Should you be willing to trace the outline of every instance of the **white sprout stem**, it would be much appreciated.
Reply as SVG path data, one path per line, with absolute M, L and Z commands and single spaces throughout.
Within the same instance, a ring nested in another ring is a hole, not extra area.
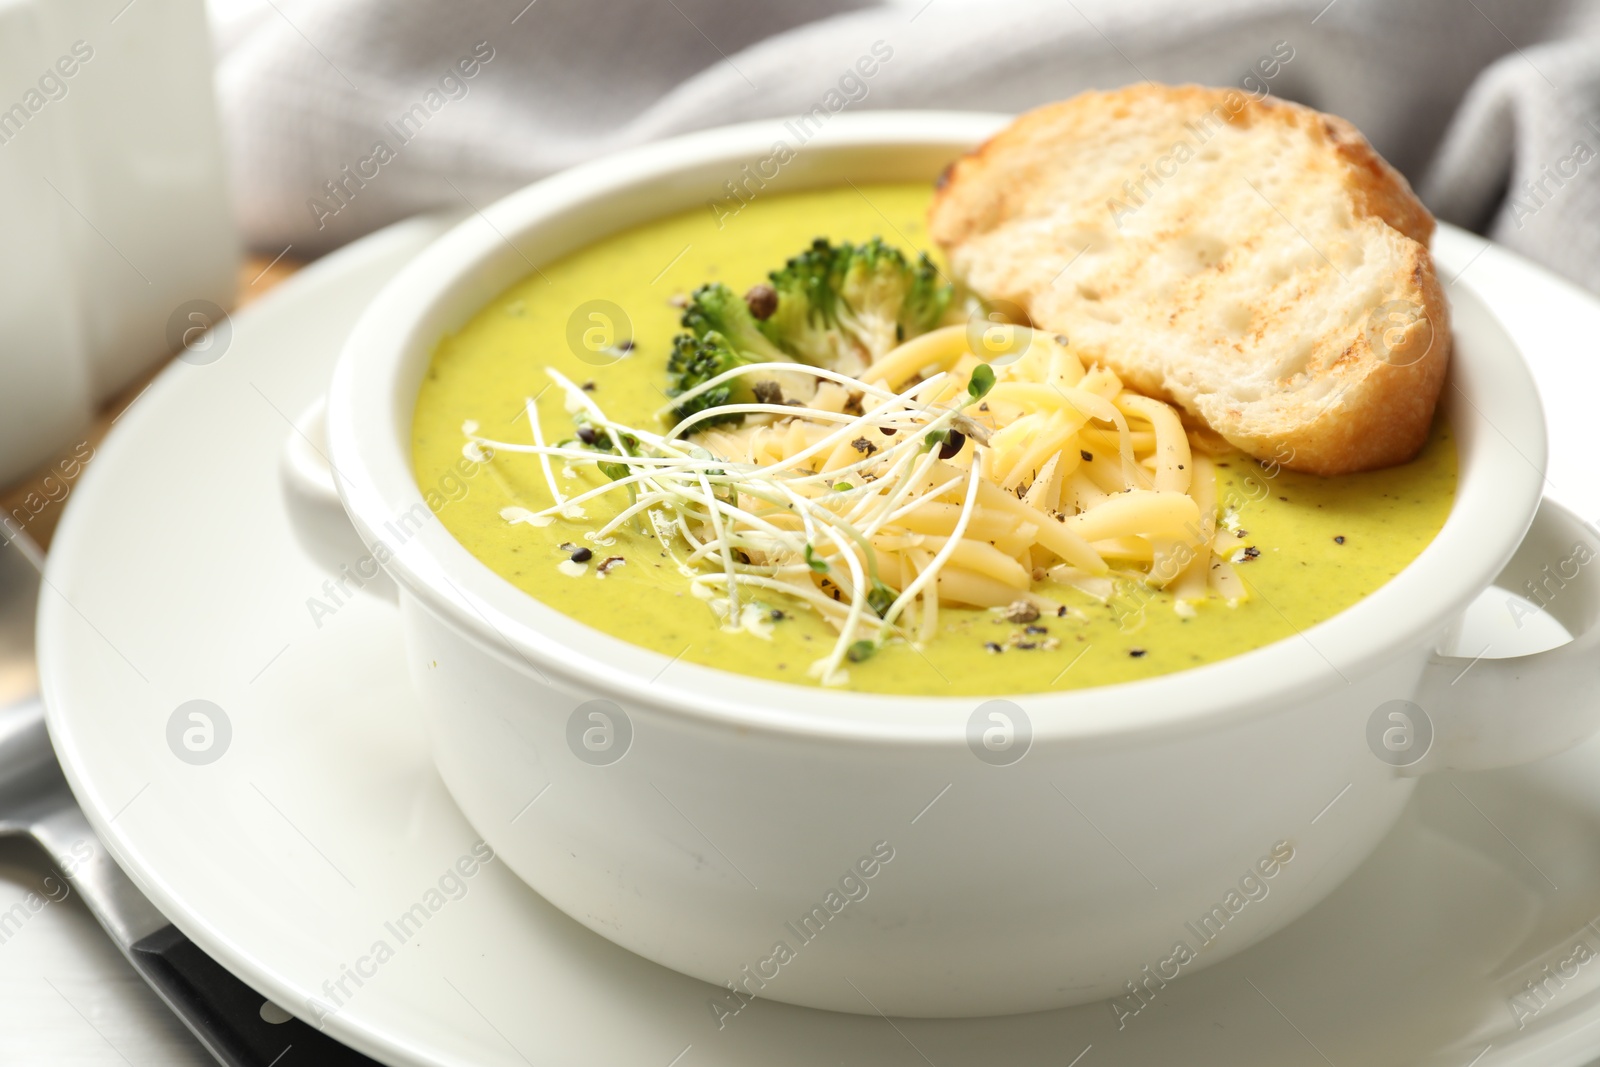
M 618 479 L 573 497 L 560 504 L 534 512 L 536 518 L 559 514 L 566 506 L 578 505 L 611 492 L 618 488 L 633 484 L 649 484 L 657 475 L 653 473 L 641 473 Z M 625 461 L 629 457 L 617 457 Z
M 554 368 L 546 367 L 546 374 L 565 390 L 570 398 L 578 402 L 592 420 L 607 429 L 619 428 L 641 440 L 670 453 L 681 456 L 686 455 L 669 440 L 643 430 L 614 423 L 594 402 L 588 393 Z
M 777 483 L 780 490 L 790 496 L 793 510 L 803 513 L 812 513 L 827 526 L 841 531 L 858 544 L 871 563 L 872 576 L 876 577 L 877 570 L 875 554 L 866 538 L 843 516 L 838 515 L 825 508 L 814 507 L 811 501 L 794 493 L 789 487 L 781 483 Z M 848 554 L 854 559 L 854 552 Z M 853 596 L 858 590 L 851 590 Z
M 467 435 L 468 440 L 486 447 L 511 453 L 539 455 L 563 459 L 572 464 L 595 466 L 603 462 L 618 462 L 630 467 L 647 469 L 638 478 L 654 477 L 658 474 L 672 476 L 689 476 L 704 471 L 717 483 L 742 484 L 753 478 L 761 478 L 763 469 L 752 464 L 717 458 L 631 456 L 587 449 L 533 445 L 501 441 L 480 435 Z M 882 463 L 902 452 L 916 453 L 916 439 L 899 443 L 852 464 L 829 471 L 797 476 L 788 480 L 795 485 L 839 478 Z M 580 502 L 580 498 L 574 497 L 569 502 Z
M 790 405 L 755 403 L 742 404 L 730 404 L 704 409 L 680 421 L 668 434 L 668 439 L 674 439 L 684 430 L 700 422 L 712 419 L 719 419 L 729 415 L 768 414 L 789 416 L 802 413 L 807 417 L 820 421 L 851 422 L 859 417 L 839 412 L 833 412 L 822 409 L 799 408 Z
M 935 500 L 960 483 L 961 477 L 956 477 L 914 497 L 902 506 L 896 506 L 900 497 L 921 477 L 925 477 L 936 460 L 934 453 L 926 453 L 927 461 L 918 464 L 918 469 L 913 471 L 895 491 L 895 496 L 887 502 L 879 519 L 870 526 L 867 532 L 869 537 L 886 525 L 896 521 L 924 503 Z
M 982 476 L 982 452 L 975 450 L 962 509 L 952 531 L 930 563 L 899 595 L 884 615 L 884 622 L 888 624 L 893 622 L 904 609 L 906 604 L 917 595 L 928 582 L 936 580 L 938 574 L 962 540 L 975 506 L 979 483 Z
M 831 654 L 821 662 L 820 678 L 824 685 L 829 683 L 849 649 L 862 615 L 865 599 L 861 592 L 864 584 L 860 561 L 851 547 L 835 530 L 825 527 L 825 531 L 835 542 L 848 564 L 854 588 L 851 592 L 850 608 Z
M 948 418 L 943 417 L 923 427 L 921 432 L 907 437 L 884 449 L 846 465 L 831 470 L 796 474 L 785 480 L 795 484 L 831 484 L 840 479 L 893 461 L 907 452 L 917 454 L 923 450 L 923 434 L 938 430 Z M 808 459 L 820 452 L 830 452 L 844 439 L 859 431 L 847 427 L 847 432 L 830 436 L 810 446 L 789 459 L 802 458 Z M 748 473 L 753 477 L 770 477 L 787 472 L 795 465 L 787 459 L 768 466 L 752 468 Z
M 880 512 L 893 507 L 900 497 L 908 490 L 914 479 L 920 454 L 908 451 L 904 456 L 896 457 L 894 464 L 879 482 L 893 480 L 893 487 L 886 493 L 865 493 L 850 511 L 851 522 L 859 522 L 867 511 L 875 508 Z M 870 536 L 871 530 L 870 526 L 864 533 Z
M 766 476 L 795 467 L 806 460 L 826 450 L 830 450 L 851 433 L 865 427 L 877 425 L 878 408 L 873 411 L 854 418 L 851 425 L 847 425 L 787 458 L 764 467 L 758 467 L 753 473 Z M 953 418 L 959 412 L 949 411 L 932 422 L 927 429 L 935 428 L 941 420 L 947 417 Z M 941 374 L 927 380 L 922 386 L 934 382 L 945 375 Z
M 680 394 L 656 412 L 658 417 L 672 414 L 677 407 L 729 381 L 746 374 L 768 371 L 776 371 L 796 373 L 810 373 L 820 378 L 844 385 L 849 389 L 884 399 L 891 399 L 896 395 L 892 391 L 833 370 L 799 362 L 766 362 L 760 363 L 744 364 L 724 372 Z M 668 437 L 676 437 L 678 430 L 669 431 Z
M 699 471 L 736 472 L 732 474 L 712 474 L 712 481 L 742 483 L 752 477 L 762 477 L 766 469 L 752 464 L 717 458 L 635 456 L 559 446 L 543 446 L 501 441 L 481 435 L 466 435 L 469 440 L 489 448 L 502 450 L 510 453 L 543 455 L 592 466 L 601 462 L 616 461 L 632 467 L 654 468 L 665 474 L 693 474 Z M 790 481 L 798 484 L 837 478 L 884 462 L 898 453 L 908 451 L 915 452 L 916 439 L 900 442 L 860 461 L 829 471 L 797 476 Z M 639 477 L 653 476 L 642 473 Z
M 651 509 L 646 511 L 646 515 L 656 539 L 664 551 L 669 553 L 674 563 L 681 568 L 682 562 L 679 558 L 674 539 L 676 532 L 676 520 L 664 510 Z
M 700 467 L 710 466 L 725 470 L 746 466 L 713 459 L 708 461 L 688 460 L 675 462 L 674 467 L 647 471 L 620 478 L 570 498 L 561 503 L 534 513 L 537 518 L 558 514 L 566 506 L 581 504 L 627 485 L 655 485 L 655 480 L 664 476 L 682 478 L 709 477 Z M 612 453 L 598 453 L 586 452 L 581 455 L 593 465 L 614 460 L 626 467 L 653 461 L 651 457 L 620 456 Z M 742 484 L 742 479 L 725 474 L 708 478 L 718 484 L 738 484 L 746 495 L 758 495 Z M 659 489 L 666 498 L 677 498 L 684 495 L 681 490 Z M 490 447 L 496 447 L 496 443 L 474 437 Z M 536 449 L 524 446 L 520 451 L 532 452 Z
M 789 480 L 796 484 L 836 481 L 840 477 L 860 472 L 869 468 L 891 462 L 906 453 L 917 455 L 923 452 L 925 434 L 940 429 L 955 417 L 953 412 L 923 426 L 918 433 L 908 436 L 881 450 L 852 463 L 832 470 L 795 476 Z M 829 450 L 848 434 L 839 434 L 817 443 L 817 447 Z M 751 473 L 757 474 L 774 468 L 752 468 Z
M 587 411 L 589 415 L 599 421 L 604 421 L 605 417 L 599 408 L 582 388 L 574 383 L 558 370 L 552 367 L 545 367 L 546 374 L 566 392 L 569 398 L 578 401 Z
M 724 570 L 728 577 L 729 618 L 730 622 L 736 624 L 739 616 L 739 608 L 737 586 L 735 579 L 734 563 L 728 541 L 724 535 L 719 508 L 709 481 L 702 471 L 700 481 L 710 507 L 710 521 L 715 539 L 720 548 L 720 554 Z
M 556 484 L 549 456 L 543 451 L 545 444 L 536 403 L 532 397 L 526 397 L 525 407 L 536 446 L 540 449 L 539 459 L 543 473 L 555 503 L 555 510 L 564 510 L 568 502 Z
M 704 543 L 697 537 L 684 520 L 682 512 L 673 518 L 673 524 L 676 528 L 677 534 L 683 541 L 693 549 L 699 549 Z M 680 560 L 680 568 L 683 572 L 691 575 L 700 573 L 686 566 Z
M 849 610 L 808 584 L 785 582 L 778 579 L 757 574 L 743 574 L 740 580 L 749 584 L 794 596 L 816 608 L 821 615 L 838 617 L 847 615 Z M 700 574 L 693 580 L 698 583 L 715 584 L 728 581 L 727 575 L 720 572 Z M 810 570 L 802 565 L 801 570 Z
M 726 512 L 729 518 L 742 519 L 751 524 L 757 526 L 780 542 L 785 544 L 788 551 L 797 552 L 803 551 L 803 545 L 796 543 L 792 538 L 792 532 L 783 530 L 750 512 L 715 498 L 708 491 L 710 509 L 714 514 Z M 710 546 L 709 542 L 695 553 L 697 557 Z
M 911 512 L 926 503 L 937 501 L 943 495 L 963 482 L 964 476 L 959 476 L 936 486 L 917 496 L 885 517 L 880 526 L 897 522 Z
M 596 532 L 596 538 L 606 537 L 638 513 L 647 510 L 654 505 L 674 499 L 677 494 L 661 491 L 641 493 L 635 502 Z
M 764 468 L 746 464 L 731 464 L 713 457 L 700 461 L 699 465 L 741 469 L 748 476 L 763 477 L 783 471 L 825 450 L 830 451 L 848 434 L 870 426 L 887 425 L 889 417 L 902 414 L 921 415 L 930 410 L 931 405 L 912 406 L 916 393 L 944 379 L 943 372 L 899 394 L 878 390 L 872 391 L 887 401 L 898 401 L 908 405 L 902 408 L 879 407 L 860 416 L 775 405 L 728 405 L 715 411 L 762 412 L 846 423 L 846 427 L 827 436 L 785 461 Z M 664 457 L 616 456 L 631 465 L 670 467 L 679 465 L 696 466 L 691 458 L 671 444 L 684 423 L 665 438 L 611 421 L 582 389 L 552 368 L 546 371 L 584 408 L 591 419 L 605 429 L 617 429 L 674 454 Z M 545 446 L 541 443 L 530 446 L 470 434 L 477 443 L 510 451 L 555 456 L 594 463 L 615 453 L 596 454 L 585 450 Z M 902 441 L 876 455 L 835 470 L 802 476 L 800 480 L 812 481 L 854 473 L 863 468 L 882 463 L 897 452 L 910 449 L 918 443 L 915 438 Z M 947 411 L 923 428 L 931 432 L 960 412 Z M 850 381 L 855 380 L 828 372 L 828 376 Z M 709 409 L 699 415 L 716 414 Z
M 785 560 L 774 560 L 761 563 L 742 563 L 736 560 L 734 566 L 735 573 L 739 575 L 765 575 L 771 577 L 783 575 L 802 576 L 810 573 L 810 566 L 798 557 Z M 750 540 L 735 541 L 735 547 L 743 547 L 756 551 L 763 551 L 762 545 Z M 708 543 L 696 550 L 703 557 L 713 546 Z
M 481 445 L 514 453 L 539 454 L 580 462 L 595 463 L 614 460 L 627 462 L 630 466 L 671 468 L 675 466 L 690 469 L 698 467 L 726 468 L 740 465 L 717 459 L 713 457 L 704 459 L 686 456 L 633 456 L 604 452 L 597 452 L 592 449 L 549 445 L 544 446 L 500 441 L 480 435 L 467 435 L 468 439 Z
M 813 520 L 821 520 L 824 525 L 822 531 L 840 547 L 841 553 L 849 559 L 853 579 L 848 587 L 836 580 L 842 591 L 850 594 L 854 604 L 864 583 L 859 561 L 839 532 L 861 544 L 864 551 L 870 551 L 870 546 L 858 531 L 828 510 L 814 507 L 812 501 L 795 493 L 783 482 L 774 480 L 773 487 L 788 497 L 791 505 L 784 513 L 799 515 L 807 533 L 807 541 L 817 541 L 818 530 Z M 793 553 L 803 551 L 803 545 L 794 543 L 791 532 L 776 527 L 750 512 L 717 499 L 707 489 L 709 509 L 760 526 Z M 729 568 L 727 548 L 734 539 L 722 533 L 719 522 L 713 524 L 715 537 L 712 541 L 698 543 L 686 562 L 694 562 L 717 550 L 724 554 L 724 571 L 731 590 L 738 580 L 733 576 L 742 569 L 738 567 Z M 810 570 L 809 565 L 802 565 L 804 570 Z
M 851 609 L 833 656 L 826 660 L 825 678 L 837 669 L 839 658 L 847 653 L 851 642 L 847 639 L 854 634 L 864 613 L 861 607 L 866 603 L 863 593 L 867 585 L 860 561 L 845 537 L 858 542 L 863 552 L 871 559 L 873 550 L 861 533 L 829 512 L 816 510 L 816 515 L 825 519 L 824 533 L 835 543 L 846 560 L 852 577 L 848 585 L 835 576 L 835 585 L 850 596 Z M 810 525 L 809 519 L 813 512 L 809 500 L 796 496 L 793 501 L 814 540 L 816 531 Z M 688 559 L 693 561 L 724 545 L 727 541 L 719 534 L 717 540 L 698 546 Z M 749 571 L 741 566 L 727 571 L 725 558 L 725 578 L 730 588 L 730 603 L 733 603 L 733 591 L 738 580 L 733 573 L 749 575 Z M 743 517 L 750 521 L 757 521 L 753 515 L 719 501 L 716 506 L 734 516 Z M 811 567 L 807 564 L 794 567 L 796 571 L 808 571 Z M 773 530 L 781 541 L 788 531 Z M 780 484 L 779 488 L 788 493 L 787 487 Z

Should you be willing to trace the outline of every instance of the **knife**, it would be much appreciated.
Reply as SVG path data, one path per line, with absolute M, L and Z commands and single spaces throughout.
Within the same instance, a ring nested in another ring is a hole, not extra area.
M 57 761 L 47 733 L 34 660 L 34 617 L 41 580 L 42 553 L 25 534 L 13 530 L 0 547 L 0 835 L 29 837 L 42 848 L 135 969 L 218 1062 L 229 1067 L 353 1067 L 376 1062 L 344 1046 L 271 1003 L 204 953 L 158 911 L 116 864 L 78 806 Z

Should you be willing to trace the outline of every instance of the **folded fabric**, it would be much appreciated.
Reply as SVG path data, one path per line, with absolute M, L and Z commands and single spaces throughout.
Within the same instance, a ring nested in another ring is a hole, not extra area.
M 1304 103 L 1348 117 L 1409 178 L 1440 218 L 1478 229 L 1593 290 L 1600 284 L 1600 0 L 1160 0 L 1049 2 L 1042 0 L 917 0 L 880 6 L 837 0 L 757 4 L 732 0 L 417 0 L 400 6 L 377 0 L 278 0 L 221 40 L 218 81 L 239 216 L 248 241 L 267 253 L 316 254 L 417 211 L 484 205 L 522 184 L 605 152 L 686 131 L 745 120 L 806 112 L 906 108 L 1017 111 L 1088 89 L 1148 80 L 1231 85 Z

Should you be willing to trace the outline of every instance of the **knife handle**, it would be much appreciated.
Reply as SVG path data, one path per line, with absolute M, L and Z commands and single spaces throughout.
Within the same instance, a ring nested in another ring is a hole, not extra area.
M 355 1067 L 360 1064 L 376 1067 L 375 1061 L 341 1044 L 269 1002 L 202 951 L 175 927 L 169 925 L 132 945 L 129 955 L 136 968 L 202 1041 L 217 1060 L 228 1067 L 273 1067 L 281 1062 L 286 1067 Z

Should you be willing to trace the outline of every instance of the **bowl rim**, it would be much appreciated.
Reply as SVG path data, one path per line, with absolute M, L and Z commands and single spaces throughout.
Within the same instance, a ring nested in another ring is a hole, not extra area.
M 1213 663 L 1134 681 L 1050 693 L 949 696 L 872 694 L 754 678 L 665 656 L 591 629 L 521 591 L 476 559 L 428 512 L 412 527 L 405 518 L 427 507 L 410 465 L 410 422 L 420 370 L 449 321 L 459 324 L 515 280 L 572 249 L 633 225 L 583 226 L 583 214 L 665 198 L 678 203 L 641 216 L 660 217 L 704 202 L 704 172 L 731 175 L 794 136 L 781 120 L 704 130 L 603 157 L 524 187 L 463 220 L 407 265 L 373 299 L 344 343 L 328 393 L 327 429 L 330 461 L 345 509 L 369 549 L 387 551 L 383 566 L 416 603 L 507 665 L 569 694 L 614 700 L 628 710 L 718 728 L 887 744 L 963 745 L 980 703 L 1001 697 L 1023 708 L 1034 744 L 1056 741 L 1123 743 L 1152 733 L 1206 729 L 1271 710 L 1366 675 L 1385 661 L 1420 652 L 1500 573 L 1530 524 L 1542 491 L 1547 450 L 1543 412 L 1530 370 L 1488 308 L 1456 279 L 1448 284 L 1456 341 L 1444 393 L 1457 443 L 1459 476 L 1452 512 L 1434 541 L 1393 579 L 1350 607 L 1295 635 Z M 1012 117 L 982 112 L 898 112 L 840 113 L 804 142 L 792 190 L 840 183 L 806 178 L 853 160 L 945 152 L 950 160 L 983 141 Z M 528 252 L 539 241 L 557 250 Z

